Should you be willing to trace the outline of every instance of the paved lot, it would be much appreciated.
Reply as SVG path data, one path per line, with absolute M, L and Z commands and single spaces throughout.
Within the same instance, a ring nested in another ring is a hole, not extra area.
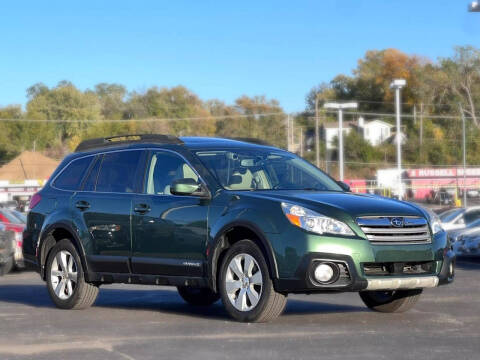
M 13 274 L 0 278 L 0 359 L 107 359 L 291 359 L 450 359 L 480 359 L 480 260 L 468 259 L 458 265 L 456 282 L 450 286 L 426 291 L 415 309 L 406 314 L 381 314 L 367 311 L 356 294 L 290 296 L 286 313 L 274 322 L 266 324 L 241 324 L 230 321 L 220 302 L 207 309 L 198 309 L 185 304 L 173 288 L 118 285 L 102 287 L 96 305 L 90 309 L 82 311 L 66 311 L 53 308 L 45 287 L 36 274 L 27 272 Z

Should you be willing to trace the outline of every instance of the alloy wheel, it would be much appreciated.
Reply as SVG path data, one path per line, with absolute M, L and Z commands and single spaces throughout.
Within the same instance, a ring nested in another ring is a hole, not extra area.
M 257 305 L 261 297 L 263 288 L 263 282 L 262 273 L 256 260 L 251 255 L 245 254 L 237 254 L 230 262 L 227 268 L 227 272 L 225 280 L 225 286 L 226 292 L 231 303 L 238 311 L 250 311 Z
M 68 300 L 73 294 L 77 285 L 77 280 L 78 268 L 75 259 L 69 251 L 65 250 L 62 250 L 57 253 L 52 263 L 50 273 L 50 279 L 52 287 L 57 297 L 62 300 Z

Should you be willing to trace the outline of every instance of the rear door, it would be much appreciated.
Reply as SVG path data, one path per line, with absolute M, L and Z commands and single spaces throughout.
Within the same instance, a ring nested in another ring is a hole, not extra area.
M 209 201 L 195 196 L 178 196 L 170 194 L 170 186 L 175 179 L 190 178 L 200 182 L 198 175 L 186 161 L 178 154 L 166 151 L 159 150 L 151 152 L 145 174 L 144 193 L 136 196 L 133 207 L 132 225 L 133 229 L 133 250 L 132 265 L 134 273 L 182 276 L 202 276 L 206 257 L 205 252 L 207 240 L 207 220 Z
M 82 238 L 87 240 L 84 245 L 91 271 L 98 272 L 123 273 L 130 273 L 129 260 L 132 251 L 131 220 L 132 204 L 138 184 L 138 177 L 143 168 L 143 156 L 145 152 L 141 150 L 123 150 L 103 154 L 99 156 L 85 181 L 82 191 L 76 193 L 72 199 L 72 207 L 75 218 L 83 223 L 84 234 L 82 234 Z

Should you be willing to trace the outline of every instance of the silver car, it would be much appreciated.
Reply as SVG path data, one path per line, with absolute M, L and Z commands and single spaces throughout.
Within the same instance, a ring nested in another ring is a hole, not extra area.
M 459 229 L 449 230 L 447 231 L 447 235 L 451 242 L 451 243 L 455 243 L 460 237 L 466 236 L 477 232 L 480 231 L 480 218 L 466 224 L 465 223 L 465 227 Z
M 474 206 L 476 207 L 461 208 L 457 208 L 448 210 L 444 212 L 439 215 L 442 224 L 442 228 L 448 232 L 449 231 L 463 229 L 470 227 L 476 221 L 480 219 L 480 206 Z

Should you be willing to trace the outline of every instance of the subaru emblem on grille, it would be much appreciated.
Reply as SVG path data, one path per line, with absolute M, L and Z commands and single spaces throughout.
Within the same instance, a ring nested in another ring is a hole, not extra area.
M 403 227 L 404 225 L 404 219 L 401 217 L 394 217 L 396 218 L 391 218 L 390 221 L 392 225 L 392 226 L 397 227 Z

